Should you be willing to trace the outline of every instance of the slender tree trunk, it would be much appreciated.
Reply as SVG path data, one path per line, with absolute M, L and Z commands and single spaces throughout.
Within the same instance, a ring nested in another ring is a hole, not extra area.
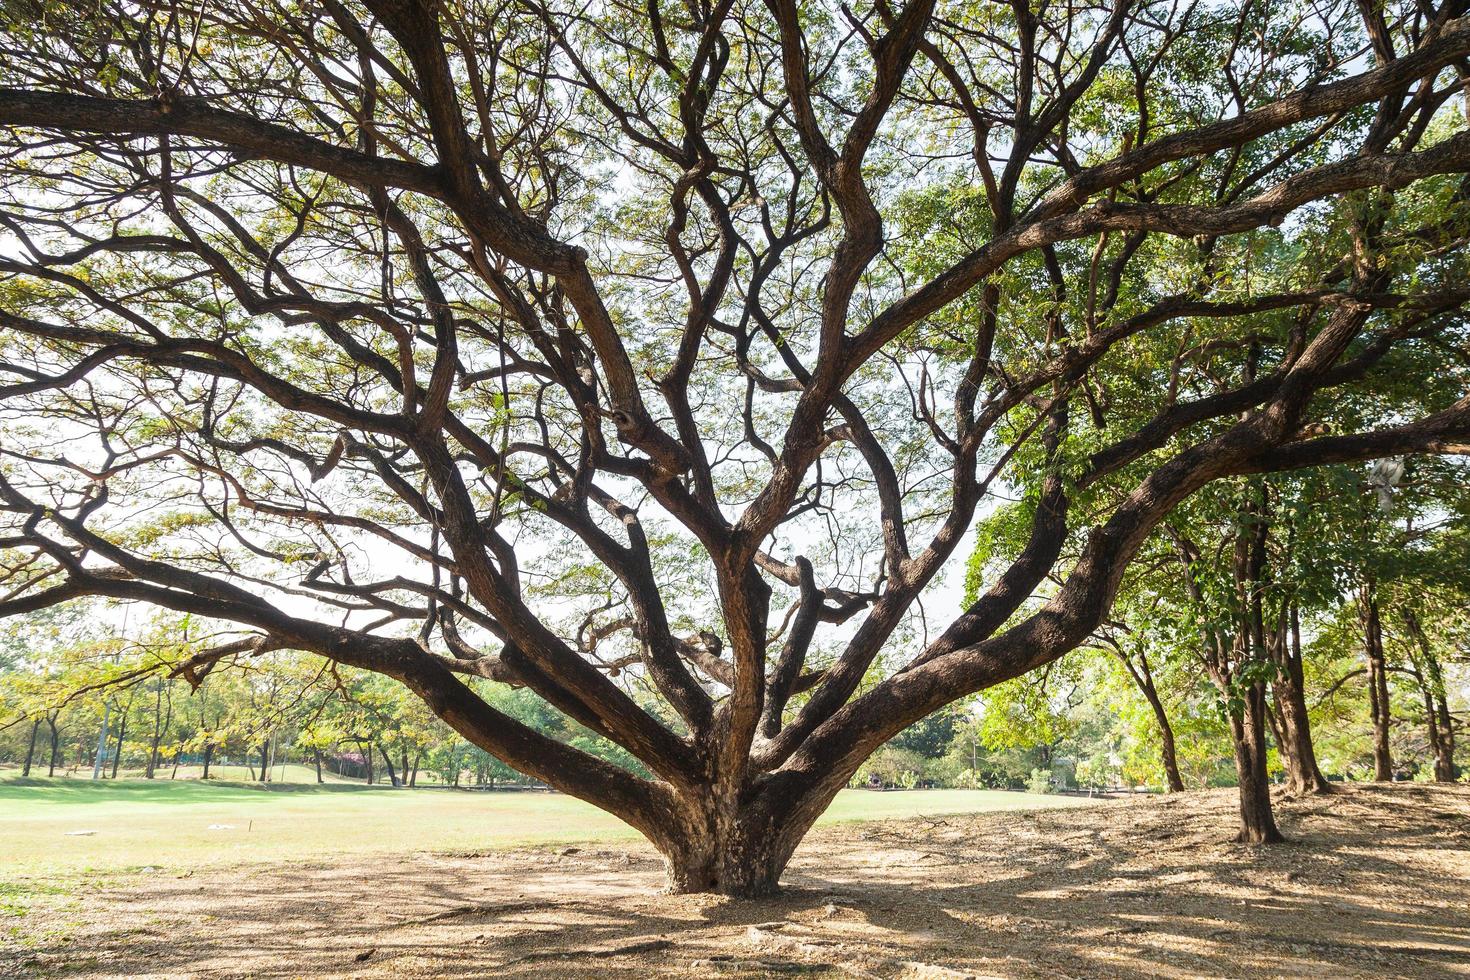
M 1436 759 L 1436 780 L 1442 782 L 1455 782 L 1459 775 L 1454 761 L 1455 737 L 1452 718 L 1449 711 L 1447 697 L 1442 688 L 1437 697 L 1437 712 L 1441 731 L 1440 746 L 1441 755 Z
M 1280 751 L 1284 767 L 1289 771 L 1290 767 L 1286 759 L 1287 750 L 1284 744 L 1284 730 L 1280 708 L 1273 699 L 1269 699 L 1267 704 L 1266 717 L 1269 732 L 1272 743 L 1276 745 Z
M 416 787 L 416 781 L 421 755 L 421 753 L 415 753 L 413 760 L 412 771 L 408 779 L 408 787 Z
M 1438 770 L 1443 753 L 1437 716 L 1433 695 L 1422 673 L 1416 669 L 1415 674 L 1421 693 L 1425 715 L 1426 738 L 1436 772 L 1436 781 L 1440 781 Z
M 146 779 L 154 779 L 159 758 L 159 745 L 161 737 L 155 728 L 155 733 L 150 742 L 150 747 L 145 769 L 144 775 Z
M 1435 756 L 1434 766 L 1435 780 L 1441 782 L 1454 782 L 1456 778 L 1454 762 L 1454 732 L 1441 665 L 1414 610 L 1406 606 L 1403 611 L 1405 623 L 1419 650 L 1424 666 L 1421 686 L 1424 691 L 1430 744 Z
M 322 767 L 322 755 L 320 749 L 318 748 L 314 750 L 314 757 L 316 773 L 316 780 L 318 784 L 324 783 Z
M 50 731 L 50 749 L 48 771 L 48 777 L 54 777 L 57 760 L 59 745 L 59 733 L 55 718 L 47 718 Z
M 145 779 L 153 779 L 159 759 L 159 748 L 165 726 L 161 713 L 163 684 L 160 680 L 156 685 L 155 690 L 154 728 L 150 743 L 150 748 L 145 770 Z
M 1279 720 L 1278 744 L 1288 776 L 1288 789 L 1294 795 L 1333 792 L 1333 787 L 1321 771 L 1315 754 L 1305 693 L 1304 673 L 1300 643 L 1299 613 L 1294 603 L 1290 609 L 1290 644 L 1281 643 L 1277 674 L 1273 684 L 1273 694 Z
M 391 758 L 383 746 L 380 743 L 377 747 L 382 757 L 387 771 L 387 775 L 391 786 L 397 787 L 399 783 L 398 775 L 395 771 Z
M 210 768 L 214 746 L 212 742 L 206 742 L 204 746 L 203 765 L 203 770 L 202 779 L 207 781 L 210 777 Z
M 1284 840 L 1275 823 L 1270 794 L 1267 745 L 1265 733 L 1269 709 L 1266 698 L 1265 681 L 1258 675 L 1237 692 L 1241 702 L 1238 710 L 1232 705 L 1229 712 L 1238 781 L 1241 829 L 1236 840 L 1243 843 L 1276 843 Z M 1241 531 L 1236 540 L 1234 572 L 1238 596 L 1241 602 L 1240 630 L 1232 645 L 1236 667 L 1233 679 L 1237 685 L 1250 676 L 1247 670 L 1266 664 L 1270 655 L 1265 630 L 1264 595 L 1269 523 L 1259 519 L 1249 532 Z M 1222 692 L 1230 703 L 1229 686 L 1222 686 Z M 1251 512 L 1259 515 L 1264 505 L 1259 508 L 1253 507 Z
M 127 724 L 127 711 L 125 710 L 120 719 L 111 770 L 111 779 L 117 779 L 120 765 L 121 755 Z
M 1241 827 L 1237 840 L 1243 843 L 1278 843 L 1284 840 L 1274 820 L 1267 767 L 1267 748 L 1265 736 L 1265 721 L 1266 707 L 1264 682 L 1255 682 L 1245 691 L 1243 708 L 1238 718 L 1232 710 L 1230 722 L 1239 787 Z
M 269 752 L 271 743 L 271 739 L 268 735 L 261 744 L 260 755 L 260 770 L 259 781 L 264 782 L 269 782 Z
M 1159 731 L 1161 743 L 1161 760 L 1166 776 L 1168 792 L 1172 793 L 1184 791 L 1185 787 L 1178 768 L 1175 738 L 1166 710 L 1158 694 L 1145 661 L 1142 690 L 1154 714 Z
M 34 757 L 37 738 L 41 721 L 38 717 L 33 723 L 29 738 L 27 751 L 24 759 L 22 777 L 29 777 L 31 770 Z
M 1320 769 L 1312 739 L 1307 705 L 1300 682 L 1279 677 L 1273 684 L 1273 694 L 1279 711 L 1281 729 L 1278 744 L 1287 774 L 1288 790 L 1293 795 L 1316 794 L 1333 792 L 1333 786 Z
M 1386 665 L 1382 636 L 1382 625 L 1372 582 L 1365 582 L 1361 591 L 1360 614 L 1369 669 L 1370 708 L 1373 726 L 1374 781 L 1393 781 L 1393 768 L 1389 739 L 1391 717 Z
M 96 745 L 95 754 L 93 760 L 93 767 L 92 780 L 102 779 L 109 729 L 111 705 L 110 701 L 104 701 L 104 711 Z

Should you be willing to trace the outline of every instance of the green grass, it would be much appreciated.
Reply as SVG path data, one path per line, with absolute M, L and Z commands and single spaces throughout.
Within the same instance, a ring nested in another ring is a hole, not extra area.
M 276 783 L 312 785 L 318 784 L 314 766 L 297 763 L 280 763 L 270 769 L 270 781 Z M 210 770 L 211 780 L 254 782 L 256 770 L 243 764 L 227 764 L 213 763 Z M 157 781 L 178 781 L 197 780 L 203 775 L 200 765 L 183 765 L 175 772 L 172 766 L 164 765 L 157 770 Z M 79 767 L 75 772 L 59 770 L 54 778 L 91 782 L 91 767 Z M 344 784 L 365 785 L 365 779 L 344 777 L 323 769 L 323 782 L 329 784 Z M 120 771 L 121 779 L 142 779 L 145 771 L 139 766 Z M 7 776 L 18 776 L 19 767 L 14 765 L 0 766 L 0 786 Z M 419 783 L 430 786 L 438 781 L 436 774 L 419 772 Z M 44 776 L 45 770 L 44 764 L 35 770 Z M 383 778 L 380 768 L 378 778 Z
M 153 780 L 14 779 L 0 782 L 0 881 L 13 874 L 35 876 L 111 873 L 144 867 L 178 870 L 274 861 L 322 862 L 340 856 L 394 855 L 419 851 L 458 851 L 579 842 L 612 842 L 636 839 L 637 833 L 606 813 L 571 797 L 545 792 L 468 792 L 437 789 L 398 790 L 351 784 L 274 784 Z M 885 793 L 850 790 L 841 792 L 820 823 L 1071 805 L 1081 801 L 1066 798 L 994 791 L 942 790 Z
M 316 785 L 316 772 L 313 766 L 293 763 L 275 765 L 270 771 L 271 782 Z M 211 778 L 229 781 L 252 781 L 252 770 L 243 765 L 215 765 L 211 766 Z M 323 782 L 330 784 L 344 783 L 348 784 L 365 785 L 364 779 L 349 779 L 324 769 Z M 202 776 L 202 766 L 181 766 L 177 774 L 176 780 L 196 780 Z M 172 773 L 172 767 L 162 767 L 157 775 L 161 779 L 169 779 Z M 125 775 L 142 777 L 142 770 L 136 770 Z M 90 778 L 90 771 L 81 774 L 86 778 Z M 421 773 L 419 778 L 423 780 L 426 774 Z

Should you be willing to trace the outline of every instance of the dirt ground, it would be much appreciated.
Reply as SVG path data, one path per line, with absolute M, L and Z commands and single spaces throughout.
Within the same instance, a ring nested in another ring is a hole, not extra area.
M 1278 816 L 1290 845 L 1256 849 L 1227 843 L 1233 828 L 1233 790 L 1124 801 L 1080 809 L 1002 813 L 831 827 L 817 832 L 799 849 L 779 898 L 744 903 L 714 896 L 660 896 L 661 868 L 653 851 L 637 846 L 441 855 L 416 854 L 385 860 L 114 877 L 30 910 L 0 949 L 0 976 L 165 977 L 646 977 L 799 975 L 862 978 L 1219 976 L 1470 977 L 1470 785 L 1349 786 L 1336 796 L 1281 802 Z

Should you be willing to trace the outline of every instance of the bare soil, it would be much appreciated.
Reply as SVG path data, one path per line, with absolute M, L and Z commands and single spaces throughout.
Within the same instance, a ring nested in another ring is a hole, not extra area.
M 660 894 L 661 864 L 650 848 L 597 846 L 452 855 L 415 854 L 384 860 L 116 876 L 32 908 L 0 949 L 0 976 L 165 977 L 626 977 L 790 975 L 899 978 L 996 977 L 1470 977 L 1470 785 L 1347 786 L 1333 796 L 1279 801 L 1279 819 L 1292 844 L 1264 847 L 1233 845 L 1234 793 L 1228 790 L 1116 802 L 1080 809 L 1015 812 L 829 827 L 813 834 L 797 854 L 779 897 L 758 901 Z

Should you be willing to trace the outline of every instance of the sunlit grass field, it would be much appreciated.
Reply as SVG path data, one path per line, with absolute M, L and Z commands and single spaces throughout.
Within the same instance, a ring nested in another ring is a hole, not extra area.
M 423 788 L 409 790 L 348 784 L 277 784 L 269 787 L 226 781 L 38 779 L 0 781 L 0 880 L 8 874 L 38 875 L 121 871 L 146 867 L 173 870 L 280 861 L 323 862 L 343 855 L 400 854 L 417 851 L 471 851 L 532 845 L 633 840 L 639 835 L 611 816 L 574 798 L 547 792 L 478 792 Z M 972 790 L 924 790 L 901 792 L 844 790 L 821 819 L 822 823 L 1073 805 L 1086 800 L 1011 792 Z

